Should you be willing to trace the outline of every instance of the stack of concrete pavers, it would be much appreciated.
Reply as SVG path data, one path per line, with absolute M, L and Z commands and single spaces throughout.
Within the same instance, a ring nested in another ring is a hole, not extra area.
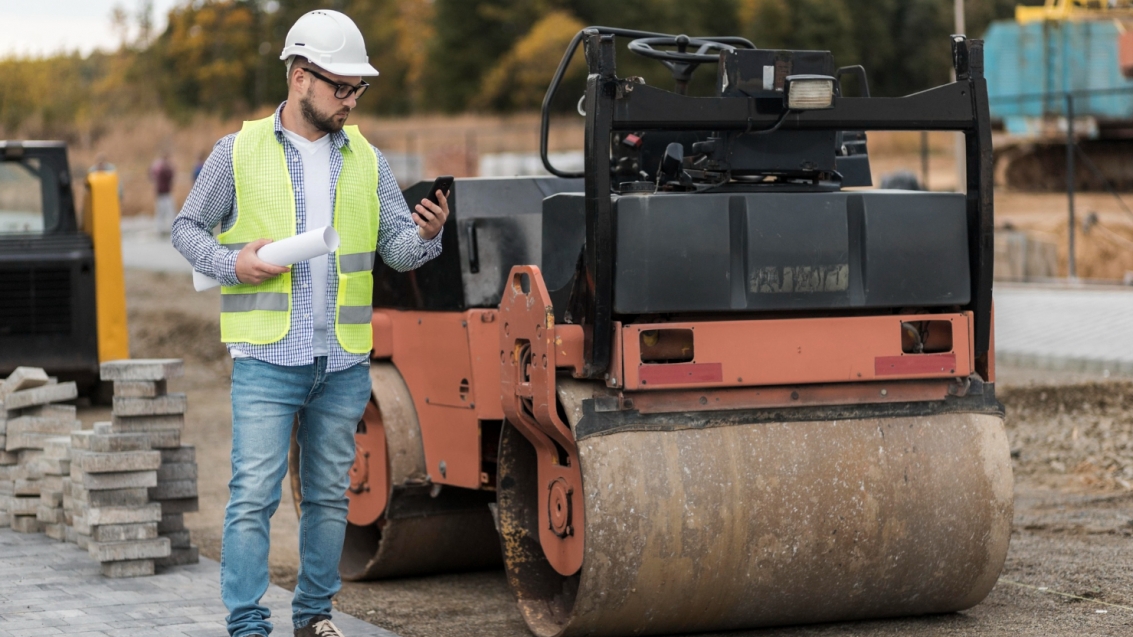
M 43 457 L 32 462 L 43 475 L 40 491 L 40 502 L 37 512 L 37 519 L 43 525 L 44 531 L 49 537 L 61 541 L 66 540 L 68 527 L 71 521 L 64 508 L 63 498 L 69 491 L 69 483 L 71 448 L 71 441 L 69 437 L 55 437 L 46 440 Z
M 160 504 L 149 502 L 147 488 L 157 485 L 157 470 L 161 463 L 160 451 L 150 449 L 147 438 L 137 434 L 114 433 L 112 423 L 95 423 L 93 430 L 77 432 L 71 436 L 71 480 L 69 497 L 76 542 L 100 562 L 103 575 L 110 577 L 130 577 L 154 574 L 154 559 L 169 557 L 170 541 L 157 535 L 157 526 L 162 517 Z
M 43 489 L 49 491 L 49 501 L 62 498 L 62 476 L 59 472 L 60 464 L 57 458 L 46 457 L 44 450 L 49 439 L 67 435 L 82 428 L 74 406 L 52 404 L 77 398 L 77 387 L 73 382 L 57 383 L 41 369 L 21 367 L 5 380 L 0 393 L 3 397 L 5 417 L 5 451 L 16 454 L 17 465 L 5 472 L 12 481 L 11 494 L 6 503 L 12 530 L 28 533 L 42 531 L 45 523 L 38 518 Z M 58 519 L 62 516 L 46 513 L 47 519 Z
M 187 403 L 185 395 L 180 393 L 167 394 L 167 379 L 182 376 L 182 361 L 178 359 L 112 361 L 102 365 L 101 373 L 103 380 L 114 380 L 113 418 L 112 431 L 118 434 L 132 434 L 148 437 L 151 448 L 161 451 L 161 464 L 157 472 L 157 483 L 148 490 L 149 501 L 160 503 L 162 515 L 158 530 L 159 536 L 169 540 L 172 549 L 169 556 L 155 560 L 158 567 L 199 562 L 199 549 L 191 544 L 189 531 L 184 526 L 183 513 L 198 511 L 197 470 L 194 447 L 179 444 Z

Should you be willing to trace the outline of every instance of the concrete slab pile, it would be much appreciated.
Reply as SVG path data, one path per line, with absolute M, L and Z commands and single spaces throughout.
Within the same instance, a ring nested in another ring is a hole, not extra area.
M 43 457 L 36 461 L 43 473 L 42 483 L 40 489 L 40 500 L 36 518 L 42 525 L 47 536 L 65 542 L 68 528 L 71 523 L 63 504 L 64 493 L 69 492 L 69 481 L 71 450 L 70 437 L 54 437 L 46 440 Z
M 39 368 L 19 367 L 0 386 L 0 436 L 3 440 L 4 452 L 0 459 L 0 510 L 13 530 L 26 533 L 42 532 L 47 524 L 55 525 L 51 532 L 59 540 L 63 537 L 61 505 L 64 475 L 68 468 L 58 449 L 51 456 L 44 452 L 49 440 L 68 435 L 81 428 L 74 405 L 54 404 L 77 398 L 77 388 L 74 382 L 58 383 Z M 45 491 L 48 503 L 53 505 L 40 512 Z

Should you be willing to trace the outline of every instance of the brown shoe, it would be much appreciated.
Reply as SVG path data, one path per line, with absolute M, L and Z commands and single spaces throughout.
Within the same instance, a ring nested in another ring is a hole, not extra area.
M 314 617 L 305 627 L 295 629 L 294 633 L 295 637 L 346 637 L 332 622 L 330 616 L 324 615 Z

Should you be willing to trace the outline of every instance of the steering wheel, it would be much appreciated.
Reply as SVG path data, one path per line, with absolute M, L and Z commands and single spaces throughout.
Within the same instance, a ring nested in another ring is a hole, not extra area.
M 737 45 L 747 48 L 752 46 L 746 39 L 729 37 L 708 39 L 702 38 L 693 38 L 683 35 L 638 38 L 629 43 L 628 48 L 633 52 L 648 58 L 658 60 L 670 70 L 676 83 L 676 93 L 685 94 L 687 90 L 687 84 L 692 74 L 700 64 L 718 62 L 721 53 L 734 51 Z M 654 47 L 675 47 L 676 50 L 665 50 Z

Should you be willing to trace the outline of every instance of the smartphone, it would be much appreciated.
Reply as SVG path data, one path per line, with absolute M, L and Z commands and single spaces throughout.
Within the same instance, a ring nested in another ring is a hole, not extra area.
M 439 205 L 439 201 L 437 200 L 436 193 L 439 189 L 447 198 L 454 181 L 454 177 L 450 175 L 444 175 L 436 178 L 428 192 L 426 199 L 435 204 Z

